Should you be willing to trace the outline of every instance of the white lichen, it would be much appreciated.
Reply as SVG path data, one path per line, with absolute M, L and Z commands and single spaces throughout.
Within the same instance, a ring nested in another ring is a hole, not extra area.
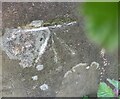
M 72 71 L 70 70 L 66 72 L 64 76 L 65 79 L 71 72 L 72 74 Z
M 95 62 L 92 62 L 90 66 L 92 67 L 93 66 L 97 67 L 95 68 L 98 69 L 99 67 L 99 63 Z
M 87 66 L 86 69 L 89 69 L 90 67 L 91 66 Z
M 38 80 L 38 76 L 36 75 L 34 76 L 32 76 L 32 80 Z
M 47 90 L 48 90 L 48 85 L 46 84 L 44 84 L 40 86 L 40 89 L 44 91 Z
M 44 66 L 42 65 L 38 65 L 37 64 L 36 69 L 39 71 L 43 70 Z

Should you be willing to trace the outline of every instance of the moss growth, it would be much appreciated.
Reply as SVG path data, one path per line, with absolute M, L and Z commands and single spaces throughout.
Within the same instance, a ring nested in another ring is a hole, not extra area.
M 77 20 L 69 17 L 65 18 L 67 17 L 63 17 L 61 18 L 56 18 L 48 20 L 43 22 L 42 26 L 44 27 L 58 25 L 58 24 L 63 25 L 61 24 L 72 22 Z M 21 28 L 24 29 L 31 29 L 36 27 L 31 26 L 28 24 L 24 25 L 22 25 Z
M 59 18 L 48 20 L 43 23 L 43 26 L 49 26 L 61 24 L 66 23 L 68 23 L 76 20 L 77 19 L 69 18 L 70 17 L 66 18 L 62 17 L 64 18 Z

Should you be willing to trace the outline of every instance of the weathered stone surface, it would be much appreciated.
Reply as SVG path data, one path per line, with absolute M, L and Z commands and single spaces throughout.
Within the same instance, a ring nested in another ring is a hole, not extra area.
M 3 48 L 2 48 L 6 53 L 10 59 L 17 59 L 21 61 L 20 64 L 23 68 L 28 67 L 34 66 L 36 62 L 35 62 L 37 58 L 41 57 L 41 56 L 45 51 L 45 49 L 47 45 L 48 41 L 50 37 L 50 32 L 48 28 L 46 27 L 40 27 L 42 28 L 32 29 L 7 29 L 3 37 L 2 38 Z
M 98 68 L 99 64 L 95 62 L 94 62 L 89 66 L 87 65 L 89 64 L 84 63 L 80 63 L 75 66 L 73 66 L 73 68 L 65 73 L 64 78 L 62 82 L 62 87 L 61 85 L 60 90 L 57 94 L 58 97 L 82 97 L 86 95 L 96 94 L 94 93 L 96 93 L 98 89 L 99 79 L 99 72 Z M 89 68 L 88 70 L 87 67 L 89 67 Z
M 86 35 L 83 30 L 84 25 L 83 24 L 83 18 L 81 17 L 77 17 L 79 16 L 77 10 L 76 12 L 76 7 L 78 7 L 79 3 L 47 3 L 43 2 L 45 3 L 3 3 L 3 27 L 6 28 L 16 27 L 26 25 L 26 23 L 29 23 L 34 20 L 43 20 L 43 21 L 56 18 L 66 17 L 68 16 L 77 20 L 79 24 L 77 24 L 73 26 L 55 30 L 53 31 L 56 35 L 57 36 L 52 35 L 53 37 L 53 41 L 55 42 L 52 42 L 52 38 L 50 41 L 45 52 L 42 56 L 41 61 L 44 67 L 42 71 L 37 71 L 36 68 L 32 67 L 23 69 L 19 66 L 19 62 L 14 60 L 10 60 L 4 52 L 3 52 L 2 56 L 2 60 L 3 88 L 3 95 L 6 96 L 33 96 L 37 97 L 46 96 L 51 97 L 58 96 L 58 92 L 61 92 L 60 93 L 64 91 L 66 97 L 68 94 L 68 89 L 69 89 L 68 85 L 60 85 L 65 81 L 64 76 L 67 71 L 68 71 L 77 64 L 80 63 L 86 63 L 89 65 L 88 66 L 94 61 L 100 64 L 99 69 L 95 71 L 95 68 L 87 67 L 87 69 L 82 67 L 78 69 L 81 74 L 81 77 L 79 81 L 78 88 L 77 90 L 74 90 L 74 85 L 76 89 L 76 87 L 75 83 L 71 82 L 69 82 L 71 80 L 67 80 L 74 91 L 74 92 L 70 90 L 69 93 L 72 92 L 71 95 L 75 96 L 76 95 L 80 92 L 80 95 L 84 95 L 84 94 L 86 90 L 86 95 L 90 95 L 95 92 L 96 92 L 98 81 L 99 83 L 100 78 L 103 81 L 107 78 L 116 78 L 118 77 L 117 72 L 117 52 L 113 54 L 105 53 L 104 58 L 106 58 L 107 62 L 107 66 L 104 66 L 104 62 L 103 57 L 101 57 L 101 48 L 90 42 L 86 36 Z M 49 86 L 48 90 L 44 91 L 42 91 L 39 87 L 45 83 Z M 30 78 L 35 75 L 38 75 L 38 81 L 34 81 Z M 78 79 L 76 75 L 78 74 L 74 73 L 71 77 L 75 76 L 74 77 L 74 81 Z M 87 84 L 87 85 L 83 87 L 83 83 Z M 56 56 L 58 57 L 56 62 Z M 81 91 L 78 92 L 79 88 Z M 106 71 L 103 73 L 104 69 Z M 71 52 L 75 52 L 76 53 L 71 53 Z M 98 76 L 100 76 L 99 80 Z M 102 71 L 102 76 L 101 74 Z M 89 82 L 91 83 L 86 83 Z M 95 85 L 94 87 L 92 86 Z M 91 92 L 88 91 L 90 90 Z M 61 96 L 63 95 L 62 93 Z

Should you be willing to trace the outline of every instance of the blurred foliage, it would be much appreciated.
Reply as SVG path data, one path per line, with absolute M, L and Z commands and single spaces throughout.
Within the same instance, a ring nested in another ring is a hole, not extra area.
M 115 95 L 113 91 L 106 83 L 102 82 L 101 82 L 98 89 L 97 96 L 100 97 L 115 97 Z
M 85 19 L 84 17 L 85 25 L 85 30 L 87 34 L 87 35 L 91 40 L 105 48 L 109 50 L 109 51 L 113 51 L 114 49 L 118 47 L 118 3 L 116 2 L 93 2 L 95 3 L 89 2 L 85 2 L 87 3 L 84 3 L 82 11 L 84 15 Z
M 89 99 L 89 97 L 87 96 L 83 96 L 83 98 L 81 99 Z
M 112 97 L 113 98 L 114 97 L 118 97 L 120 99 L 119 92 L 118 90 L 120 89 L 120 82 L 116 80 L 112 79 L 112 80 L 108 78 L 107 80 L 109 83 L 110 84 L 111 84 L 115 87 L 113 89 L 104 82 L 100 82 L 99 87 L 98 85 L 97 97 L 100 99 L 106 99 L 106 97 L 109 98 L 107 97 Z M 81 99 L 91 99 L 87 96 L 85 96 Z M 110 99 L 111 99 L 111 98 L 110 98 Z
M 114 97 L 118 96 L 119 91 L 118 93 L 118 91 L 120 87 L 120 82 L 116 80 L 112 79 L 112 80 L 108 78 L 107 81 L 114 86 L 114 89 L 112 90 L 113 89 L 104 82 L 100 82 L 98 89 L 97 96 L 100 97 Z
M 113 79 L 111 80 L 112 79 L 107 79 L 108 82 L 113 85 L 116 89 L 120 89 L 120 82 L 117 81 Z
M 119 2 L 119 0 L 86 0 L 86 2 Z

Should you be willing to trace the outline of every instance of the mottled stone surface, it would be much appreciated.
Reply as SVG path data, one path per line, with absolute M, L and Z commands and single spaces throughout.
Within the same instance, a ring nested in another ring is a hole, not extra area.
M 60 90 L 57 94 L 58 97 L 83 97 L 85 95 L 90 95 L 94 94 L 93 95 L 97 92 L 98 88 L 99 78 L 100 80 L 99 75 L 99 71 L 97 67 L 98 67 L 97 64 L 97 63 L 92 64 L 92 62 L 90 66 L 89 66 L 85 63 L 80 63 L 74 66 L 73 67 L 72 69 L 65 73 L 64 78 L 62 82 L 62 84 Z M 89 68 L 89 69 L 87 68 L 88 66 Z
M 48 27 L 39 27 L 41 28 L 27 29 L 21 29 L 23 28 L 15 29 L 6 29 L 4 35 L 2 37 L 2 48 L 6 53 L 10 59 L 19 60 L 20 60 L 20 66 L 24 68 L 38 65 L 38 61 L 39 59 L 45 51 L 49 40 L 50 38 L 51 33 Z
M 78 3 L 3 3 L 3 26 L 4 28 L 11 27 L 16 27 L 24 25 L 26 25 L 26 23 L 29 23 L 34 20 L 47 20 L 57 18 L 66 17 L 68 16 L 77 20 L 78 24 L 74 26 L 69 27 L 55 30 L 56 35 L 53 35 L 54 44 L 51 39 L 47 48 L 41 59 L 41 63 L 43 64 L 44 68 L 42 71 L 38 71 L 37 69 L 33 67 L 27 68 L 24 69 L 19 66 L 19 62 L 16 60 L 10 60 L 7 55 L 3 51 L 2 58 L 2 67 L 3 81 L 2 79 L 3 85 L 3 96 L 37 96 L 35 97 L 46 96 L 51 97 L 58 96 L 69 96 L 67 95 L 76 96 L 81 96 L 86 95 L 95 96 L 98 85 L 99 79 L 104 80 L 108 77 L 117 79 L 118 75 L 117 74 L 117 52 L 112 54 L 105 52 L 104 57 L 101 55 L 101 48 L 90 42 L 86 36 L 83 30 L 84 25 L 83 24 L 83 18 L 79 16 L 77 10 L 76 12 L 76 7 L 78 7 Z M 73 73 L 70 77 L 70 78 L 65 79 L 64 76 L 68 71 L 79 63 L 85 63 L 89 64 L 85 67 L 79 67 L 78 71 Z M 92 67 L 88 68 L 87 66 L 89 66 L 93 61 L 97 62 L 100 65 L 98 69 Z M 40 89 L 40 86 L 44 84 L 48 84 L 48 89 L 44 91 Z M 33 75 L 38 75 L 38 80 L 34 81 L 33 81 L 31 77 L 35 76 Z M 56 54 L 58 56 L 58 60 L 57 63 L 54 59 Z M 107 60 L 107 65 L 105 66 L 104 62 L 104 58 Z M 80 78 L 77 77 L 79 72 L 81 74 Z M 62 82 L 66 82 L 68 84 L 62 84 Z M 62 93 L 60 92 L 64 92 L 64 94 L 59 94 L 57 93 Z M 71 53 L 73 50 L 75 53 Z M 78 80 L 77 85 L 76 84 L 76 80 L 77 82 Z M 57 52 L 57 54 L 54 53 Z

